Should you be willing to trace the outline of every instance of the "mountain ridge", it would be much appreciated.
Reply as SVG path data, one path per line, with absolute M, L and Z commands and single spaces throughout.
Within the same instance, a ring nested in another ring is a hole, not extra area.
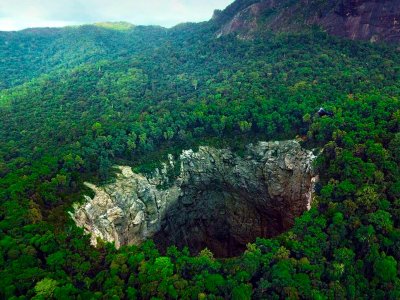
M 354 40 L 361 40 L 373 42 L 385 42 L 396 43 L 400 42 L 400 0 L 329 0 L 325 1 L 313 0 L 236 0 L 222 10 L 215 10 L 211 20 L 194 24 L 201 25 L 206 24 L 216 26 L 216 36 L 219 37 L 224 35 L 233 34 L 242 39 L 251 39 L 265 31 L 285 32 L 296 31 L 304 31 L 316 26 L 333 35 Z M 185 24 L 192 24 L 191 22 L 181 23 L 169 28 L 152 25 L 147 26 L 137 25 L 122 21 L 118 22 L 105 22 L 53 28 L 49 27 L 28 28 L 16 31 L 0 31 L 0 34 L 31 33 L 42 33 L 55 34 L 65 30 L 78 29 L 86 27 L 95 27 L 107 30 L 126 31 L 131 31 L 137 28 L 157 28 L 167 30 L 185 30 Z

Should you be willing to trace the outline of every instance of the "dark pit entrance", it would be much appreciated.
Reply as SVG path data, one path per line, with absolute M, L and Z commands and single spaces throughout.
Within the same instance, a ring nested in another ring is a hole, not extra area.
M 293 215 L 278 203 L 271 200 L 266 202 L 269 193 L 265 190 L 255 194 L 245 190 L 237 190 L 231 186 L 208 186 L 206 190 L 196 190 L 183 196 L 172 206 L 168 209 L 166 217 L 161 225 L 162 229 L 154 236 L 154 240 L 161 251 L 165 251 L 168 246 L 175 245 L 179 248 L 188 246 L 192 253 L 197 253 L 206 248 L 212 251 L 216 257 L 230 257 L 239 255 L 245 250 L 247 243 L 254 242 L 257 237 L 273 237 L 289 229 L 293 222 Z

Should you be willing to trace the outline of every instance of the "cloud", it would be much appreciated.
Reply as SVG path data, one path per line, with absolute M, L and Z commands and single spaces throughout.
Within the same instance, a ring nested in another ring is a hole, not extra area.
M 230 4 L 234 0 L 13 0 L 0 0 L 0 30 L 15 30 L 30 27 L 42 27 L 46 26 L 50 27 L 92 23 L 96 22 L 113 21 L 126 21 L 138 25 L 158 25 L 170 27 L 182 22 L 197 22 L 210 19 L 214 9 L 221 9 Z

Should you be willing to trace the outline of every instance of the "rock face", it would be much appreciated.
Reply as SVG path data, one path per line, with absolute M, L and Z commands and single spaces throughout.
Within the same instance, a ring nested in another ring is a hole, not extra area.
M 249 6 L 244 6 L 244 2 L 241 6 L 234 6 L 235 2 L 224 11 L 216 11 L 212 19 L 215 21 L 220 23 L 220 29 L 217 33 L 218 37 L 234 33 L 243 39 L 251 39 L 262 29 L 274 29 L 274 23 L 276 23 L 278 19 L 282 4 L 279 1 L 271 0 L 266 1 L 257 1 L 249 2 Z M 271 14 L 274 16 L 270 19 L 262 17 Z
M 277 31 L 294 30 L 300 30 L 311 25 L 319 25 L 331 34 L 355 40 L 364 40 L 374 42 L 380 41 L 393 42 L 400 42 L 400 0 L 334 0 L 322 1 L 304 0 L 292 1 L 286 0 L 278 1 L 274 0 L 252 1 L 247 1 L 248 5 L 243 5 L 247 2 L 242 0 L 240 6 L 234 3 L 224 11 L 216 13 L 213 20 L 220 21 L 220 29 L 217 33 L 218 36 L 234 33 L 244 39 L 252 37 L 261 30 L 273 30 Z
M 336 8 L 317 20 L 317 23 L 323 26 L 328 32 L 332 34 L 349 38 L 355 40 L 365 40 L 373 42 L 380 41 L 400 42 L 400 0 L 366 0 L 343 0 Z
M 133 173 L 130 167 L 119 167 L 120 171 L 115 182 L 102 187 L 86 184 L 96 193 L 93 199 L 86 197 L 87 203 L 76 207 L 72 216 L 78 226 L 84 227 L 86 231 L 92 233 L 92 241 L 95 245 L 97 237 L 115 243 L 117 247 L 126 244 L 138 244 L 149 238 L 153 238 L 160 248 L 165 249 L 168 245 L 187 246 L 195 252 L 207 247 L 218 256 L 226 257 L 240 253 L 248 242 L 254 241 L 256 237 L 267 237 L 274 236 L 290 228 L 295 218 L 309 208 L 315 179 L 312 167 L 314 156 L 311 151 L 304 150 L 296 141 L 260 142 L 255 145 L 249 144 L 243 158 L 228 149 L 217 149 L 210 147 L 200 147 L 197 152 L 190 150 L 184 151 L 176 162 L 170 155 L 170 161 L 150 177 Z M 176 169 L 178 162 L 180 166 L 179 175 L 171 179 L 168 175 L 172 169 Z

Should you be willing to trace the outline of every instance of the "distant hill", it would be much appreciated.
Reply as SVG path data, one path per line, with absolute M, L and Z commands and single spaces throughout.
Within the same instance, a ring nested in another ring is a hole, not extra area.
M 188 39 L 197 40 L 201 38 L 233 34 L 242 39 L 253 39 L 268 31 L 283 32 L 301 32 L 317 26 L 331 34 L 357 40 L 395 42 L 400 42 L 400 0 L 381 1 L 367 0 L 331 0 L 327 1 L 307 0 L 237 0 L 223 10 L 216 10 L 210 22 L 181 24 L 170 29 L 163 28 L 159 26 L 135 26 L 126 22 L 105 22 L 88 25 L 59 28 L 32 28 L 15 32 L 0 32 L 0 90 L 16 86 L 42 75 L 66 68 L 70 69 L 85 63 L 95 63 L 103 59 L 111 60 L 119 58 L 129 57 L 133 54 L 158 47 L 165 42 Z
M 40 75 L 67 68 L 72 68 L 84 63 L 94 63 L 100 60 L 127 57 L 154 46 L 162 41 L 165 36 L 166 29 L 156 26 L 134 26 L 128 23 L 117 22 L 119 23 L 100 23 L 92 25 L 77 26 L 61 28 L 33 28 L 15 32 L 0 32 L 0 90 L 21 84 Z

